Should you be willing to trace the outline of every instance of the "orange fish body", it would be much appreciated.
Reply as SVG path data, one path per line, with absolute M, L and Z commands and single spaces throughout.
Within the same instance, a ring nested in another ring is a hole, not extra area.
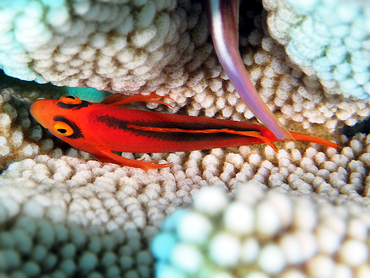
M 103 162 L 111 162 L 147 170 L 167 167 L 172 165 L 171 163 L 163 164 L 154 164 L 153 162 L 133 160 L 116 155 L 112 151 L 145 153 L 187 151 L 225 147 L 267 143 L 276 150 L 272 142 L 280 141 L 271 131 L 262 125 L 219 119 L 158 113 L 117 107 L 124 104 L 136 101 L 143 101 L 167 104 L 157 100 L 162 97 L 153 93 L 147 96 L 140 95 L 125 97 L 120 94 L 114 94 L 108 97 L 100 103 L 93 103 L 81 100 L 73 96 L 63 96 L 59 100 L 51 99 L 44 99 L 34 102 L 31 107 L 31 114 L 40 124 L 56 136 L 76 148 L 92 154 Z M 336 148 L 341 147 L 336 144 L 319 138 L 292 132 L 293 137 L 297 140 L 313 142 Z

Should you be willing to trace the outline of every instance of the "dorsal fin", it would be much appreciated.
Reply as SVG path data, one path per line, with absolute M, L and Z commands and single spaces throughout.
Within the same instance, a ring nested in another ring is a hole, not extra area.
M 148 95 L 141 95 L 141 94 L 130 96 L 126 96 L 122 94 L 118 93 L 114 93 L 106 98 L 102 101 L 101 100 L 101 104 L 104 104 L 117 107 L 126 104 L 139 101 L 156 103 L 163 104 L 169 107 L 173 107 L 169 104 L 158 100 L 164 97 L 173 100 L 173 99 L 167 96 L 161 96 L 154 93 L 152 93 Z

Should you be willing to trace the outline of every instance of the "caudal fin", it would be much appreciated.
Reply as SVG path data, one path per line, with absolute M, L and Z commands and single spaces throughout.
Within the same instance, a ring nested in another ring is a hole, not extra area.
M 308 135 L 292 132 L 291 133 L 296 141 L 303 141 L 315 143 L 338 149 L 343 147 L 337 144 L 323 139 Z

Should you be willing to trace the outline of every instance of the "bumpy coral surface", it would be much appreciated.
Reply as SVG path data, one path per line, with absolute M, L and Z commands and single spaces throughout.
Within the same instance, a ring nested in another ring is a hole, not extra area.
M 307 75 L 317 75 L 324 86 L 330 93 L 339 93 L 337 86 L 348 96 L 352 96 L 358 99 L 370 99 L 370 77 L 369 73 L 370 59 L 370 47 L 369 43 L 370 27 L 370 7 L 368 1 L 346 1 L 342 0 L 332 1 L 324 1 L 318 0 L 312 1 L 276 0 L 263 0 L 264 6 L 269 13 L 268 22 L 270 32 L 273 38 L 285 46 L 286 52 L 295 63 L 301 66 Z
M 104 165 L 92 160 L 87 163 L 80 159 L 65 156 L 59 159 L 44 155 L 39 155 L 34 158 L 12 163 L 0 178 L 0 223 L 4 226 L 0 238 L 0 270 L 10 275 L 24 275 L 18 277 L 41 277 L 41 275 L 55 275 L 61 277 L 153 277 L 152 269 L 153 259 L 148 249 L 148 244 L 154 235 L 158 233 L 163 219 L 167 214 L 190 200 L 188 195 L 189 187 L 180 188 L 169 168 L 158 172 L 144 173 L 140 170 L 124 168 L 112 164 Z
M 344 123 L 352 125 L 370 115 L 370 108 L 367 102 L 350 100 L 338 95 L 328 94 L 314 74 L 309 76 L 288 60 L 283 48 L 268 35 L 265 13 L 241 10 L 241 22 L 254 23 L 253 31 L 246 32 L 242 27 L 240 36 L 241 52 L 248 71 L 262 97 L 290 130 L 311 134 L 343 144 L 342 151 L 315 145 L 292 142 L 278 143 L 279 154 L 265 145 L 201 151 L 155 154 L 121 154 L 130 158 L 159 159 L 163 162 L 174 162 L 174 167 L 150 172 L 98 162 L 90 155 L 75 149 L 54 138 L 31 118 L 28 111 L 30 102 L 39 97 L 56 98 L 61 94 L 57 90 L 32 87 L 1 81 L 0 114 L 0 162 L 2 169 L 0 177 L 0 221 L 5 234 L 0 240 L 0 270 L 6 275 L 39 277 L 52 274 L 59 277 L 85 276 L 90 277 L 152 277 L 154 262 L 148 244 L 161 227 L 164 217 L 177 209 L 191 204 L 193 194 L 205 185 L 214 185 L 230 192 L 246 181 L 254 181 L 267 190 L 287 194 L 283 199 L 295 209 L 300 202 L 307 205 L 307 211 L 317 222 L 306 234 L 317 243 L 332 236 L 339 240 L 328 249 L 318 248 L 311 258 L 297 251 L 301 265 L 307 266 L 292 274 L 288 271 L 295 268 L 289 256 L 284 253 L 277 265 L 285 268 L 279 272 L 287 276 L 297 274 L 307 278 L 324 265 L 336 273 L 367 275 L 367 267 L 354 265 L 344 254 L 347 250 L 363 250 L 363 244 L 346 245 L 343 230 L 326 231 L 324 215 L 327 207 L 329 216 L 342 217 L 342 223 L 349 231 L 353 218 L 359 218 L 353 227 L 360 227 L 362 235 L 346 232 L 355 240 L 366 241 L 368 224 L 365 207 L 369 204 L 370 137 L 359 133 L 351 139 L 338 135 L 338 128 Z M 157 93 L 174 98 L 173 107 L 167 112 L 240 120 L 246 120 L 254 118 L 239 97 L 219 64 L 211 46 L 206 42 L 207 30 L 201 5 L 196 2 L 179 1 L 178 5 L 169 10 L 170 18 L 182 9 L 186 24 L 185 31 L 176 35 L 187 34 L 189 41 L 189 60 L 183 54 L 177 64 L 164 66 L 159 62 L 164 78 L 151 83 L 143 73 L 144 83 L 132 83 L 134 87 L 124 88 L 131 92 L 147 92 L 158 87 Z M 268 243 L 278 247 L 281 252 L 296 252 L 292 243 L 292 250 L 279 242 L 290 230 L 301 231 L 299 226 L 285 224 L 278 229 L 279 235 L 262 242 L 260 233 L 253 236 L 263 246 Z M 69 65 L 80 54 L 76 54 L 66 62 L 54 59 L 50 70 L 59 72 L 62 79 L 69 81 Z M 272 206 L 278 195 L 262 193 L 252 210 L 267 202 Z M 271 270 L 260 265 L 259 260 L 251 264 L 261 277 L 271 276 Z M 128 5 L 137 12 L 151 1 L 132 1 Z M 95 83 L 84 85 L 105 89 L 108 84 L 97 78 Z M 35 9 L 27 9 L 27 17 L 36 15 L 41 2 L 34 1 Z M 134 71 L 144 65 L 139 63 L 126 74 L 133 79 Z M 94 68 L 101 65 L 96 54 L 91 62 Z M 79 16 L 68 12 L 67 19 L 72 20 Z M 163 110 L 163 106 L 147 105 L 152 109 Z M 283 223 L 279 215 L 271 222 Z M 46 20 L 49 9 L 45 9 L 42 22 Z M 68 55 L 57 50 L 52 55 Z M 299 201 L 311 196 L 316 196 L 310 201 Z M 54 1 L 65 7 L 71 4 Z M 91 19 L 93 25 L 97 28 L 96 19 Z M 105 3 L 93 2 L 103 8 Z M 135 25 L 132 32 L 142 29 Z M 155 5 L 168 2 L 155 1 Z M 302 196 L 296 199 L 290 195 Z M 59 43 L 57 39 L 49 42 Z M 305 215 L 306 209 L 299 213 Z M 289 220 L 295 222 L 293 215 Z M 1 17 L 4 22 L 9 18 Z M 75 3 L 93 3 L 81 1 Z
M 158 277 L 222 277 L 226 278 L 239 277 L 258 277 L 262 278 L 273 277 L 353 277 L 364 278 L 370 276 L 368 232 L 370 225 L 370 209 L 353 202 L 347 202 L 338 207 L 332 204 L 325 198 L 312 194 L 308 198 L 277 193 L 273 191 L 263 191 L 263 185 L 251 182 L 236 189 L 236 195 L 231 202 L 223 190 L 213 187 L 205 187 L 195 194 L 193 208 L 179 210 L 165 219 L 162 232 L 154 238 L 151 246 L 154 255 L 158 260 L 156 267 Z
M 13 103 L 11 100 L 14 90 L 10 88 L 4 89 L 0 95 L 0 157 L 2 158 L 0 161 L 0 167 L 3 169 L 8 162 L 20 157 L 32 157 L 39 152 L 39 146 L 27 140 L 28 136 L 34 143 L 41 139 L 42 135 L 42 131 L 40 126 L 36 124 L 32 125 L 32 122 L 29 116 L 29 99 L 28 101 L 28 105 L 21 100 L 17 99 L 13 96 Z M 50 142 L 51 146 L 52 148 L 52 142 Z
M 247 120 L 255 117 L 239 97 L 216 59 L 209 39 L 205 14 L 199 2 L 181 1 L 176 6 L 176 1 L 124 1 L 123 3 L 109 2 L 74 1 L 70 2 L 58 1 L 48 2 L 18 1 L 5 1 L 0 4 L 1 21 L 0 26 L 0 62 L 6 74 L 28 80 L 36 80 L 40 82 L 50 81 L 58 85 L 66 85 L 76 87 L 91 87 L 101 90 L 123 91 L 127 93 L 149 93 L 155 90 L 162 95 L 168 94 L 176 100 L 172 113 L 187 105 L 188 114 L 198 115 L 204 109 L 206 117 L 219 114 L 223 117 L 240 120 L 242 113 Z M 325 124 L 331 132 L 344 121 L 351 126 L 368 116 L 370 112 L 367 101 L 357 102 L 338 96 L 336 87 L 336 83 L 323 78 L 304 68 L 304 73 L 289 62 L 283 48 L 267 34 L 264 15 L 254 17 L 254 23 L 259 28 L 250 33 L 240 33 L 241 46 L 244 46 L 243 56 L 247 69 L 259 92 L 270 108 L 280 116 L 280 120 L 287 125 L 292 125 L 287 120 L 300 123 L 306 130 L 313 124 Z M 281 16 L 285 21 L 289 19 L 284 12 L 290 6 L 283 1 L 272 4 L 265 0 L 265 7 L 270 10 L 277 9 L 283 14 L 270 12 L 268 21 L 272 35 L 276 38 L 272 23 L 272 16 L 278 20 Z M 351 82 L 366 75 L 366 65 L 358 66 L 353 62 L 344 82 L 351 83 L 350 92 L 355 92 Z M 331 71 L 327 75 L 334 76 L 334 67 L 327 65 L 324 69 Z M 314 11 L 311 16 L 302 14 L 300 24 L 303 19 L 313 20 Z M 248 17 L 248 13 L 241 10 L 241 21 Z M 361 88 L 366 85 L 360 82 L 356 88 Z M 368 60 L 359 58 L 363 64 Z M 360 75 L 353 75 L 356 69 Z M 250 19 L 246 24 L 253 24 Z M 281 44 L 287 41 L 278 40 Z
M 211 45 L 206 42 L 208 36 L 205 15 L 199 3 L 193 4 L 189 1 L 119 1 L 29 1 L 23 0 L 9 1 L 0 2 L 0 64 L 6 74 L 25 80 L 33 80 L 42 83 L 51 81 L 55 84 L 76 87 L 92 87 L 100 90 L 133 91 L 146 87 L 148 91 L 157 89 L 159 85 L 169 82 L 180 82 L 187 79 L 186 68 L 190 72 L 199 67 L 209 55 L 212 49 Z

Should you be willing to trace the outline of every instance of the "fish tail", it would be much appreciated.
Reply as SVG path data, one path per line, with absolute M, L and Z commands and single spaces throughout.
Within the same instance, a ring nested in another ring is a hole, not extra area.
M 315 143 L 320 144 L 325 146 L 334 148 L 339 149 L 341 148 L 341 146 L 335 143 L 323 139 L 308 135 L 292 132 L 291 133 L 296 141 L 303 141 Z

